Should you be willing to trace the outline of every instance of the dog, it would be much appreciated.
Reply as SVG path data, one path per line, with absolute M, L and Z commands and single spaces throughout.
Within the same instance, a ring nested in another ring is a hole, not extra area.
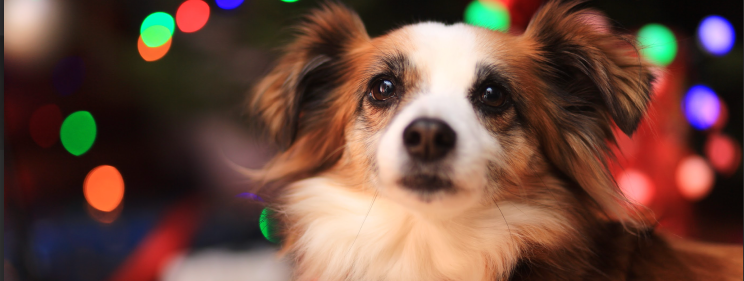
M 371 39 L 358 15 L 341 4 L 329 3 L 311 12 L 297 28 L 297 37 L 286 47 L 276 66 L 256 85 L 249 98 L 248 110 L 262 123 L 265 132 L 282 150 L 253 177 L 281 188 L 273 209 L 282 231 L 282 252 L 292 260 L 296 280 L 742 280 L 742 248 L 685 241 L 657 233 L 644 208 L 625 199 L 608 170 L 614 125 L 630 136 L 647 112 L 655 68 L 640 57 L 633 38 L 615 33 L 602 13 L 582 7 L 581 3 L 552 1 L 541 7 L 522 34 L 503 33 L 460 23 L 448 25 L 431 21 L 408 25 Z

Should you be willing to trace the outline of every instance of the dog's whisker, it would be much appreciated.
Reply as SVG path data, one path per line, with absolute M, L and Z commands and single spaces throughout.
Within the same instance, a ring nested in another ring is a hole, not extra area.
M 508 222 L 505 217 L 502 210 L 501 210 L 499 205 L 498 202 L 494 202 L 502 217 L 507 227 L 509 234 L 510 239 L 511 237 L 512 247 L 516 247 L 516 242 L 515 244 L 513 234 L 512 232 Z
M 376 191 L 373 197 L 373 199 L 362 222 L 352 243 L 347 251 L 344 255 L 344 259 L 346 259 L 353 248 L 356 242 L 367 219 L 375 202 L 378 195 L 379 191 Z

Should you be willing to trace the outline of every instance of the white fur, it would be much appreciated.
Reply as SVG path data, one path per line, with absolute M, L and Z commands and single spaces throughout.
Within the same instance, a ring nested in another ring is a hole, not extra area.
M 568 221 L 557 212 L 536 206 L 499 201 L 498 206 L 477 205 L 448 219 L 440 220 L 419 216 L 408 208 L 381 196 L 375 198 L 369 193 L 355 192 L 326 178 L 311 178 L 294 184 L 288 199 L 293 202 L 284 210 L 285 214 L 296 219 L 301 235 L 293 246 L 293 250 L 301 254 L 307 268 L 323 271 L 306 271 L 311 276 L 298 276 L 299 280 L 412 280 L 487 280 L 495 275 L 507 274 L 517 260 L 526 240 L 539 240 L 547 245 L 558 243 L 570 229 Z

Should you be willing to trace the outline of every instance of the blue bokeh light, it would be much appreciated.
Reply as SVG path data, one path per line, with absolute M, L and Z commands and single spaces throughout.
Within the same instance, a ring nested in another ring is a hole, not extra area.
M 706 17 L 702 20 L 698 28 L 698 38 L 701 44 L 706 51 L 714 55 L 719 56 L 725 55 L 730 51 L 734 44 L 735 38 L 735 33 L 732 25 L 725 18 L 715 15 Z
M 702 85 L 695 85 L 690 88 L 683 100 L 683 111 L 690 124 L 695 128 L 699 130 L 706 130 L 715 124 L 719 116 L 721 107 L 719 99 L 713 90 L 706 86 Z
M 223 9 L 228 10 L 233 9 L 241 5 L 244 1 L 245 0 L 216 0 L 216 2 L 217 6 Z

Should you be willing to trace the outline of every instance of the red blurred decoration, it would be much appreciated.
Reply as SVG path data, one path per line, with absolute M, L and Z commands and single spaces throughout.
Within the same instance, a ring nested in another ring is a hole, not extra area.
M 24 96 L 15 89 L 5 89 L 4 102 L 4 130 L 6 138 L 10 141 L 14 141 L 13 137 L 19 134 L 25 133 L 25 126 L 28 114 L 31 110 L 29 105 L 30 101 L 22 97 Z
M 510 29 L 515 29 L 524 30 L 528 24 L 531 19 L 533 15 L 538 9 L 543 1 L 539 0 L 486 0 L 493 2 L 499 2 L 508 8 L 510 16 Z
M 63 119 L 61 111 L 57 105 L 49 104 L 41 107 L 34 111 L 30 119 L 29 126 L 32 139 L 40 146 L 44 148 L 50 148 L 59 138 L 60 130 Z
M 680 193 L 687 199 L 693 201 L 699 200 L 707 196 L 710 192 L 713 186 L 714 180 L 714 174 L 707 162 L 700 156 L 695 155 L 685 158 L 679 165 L 676 174 L 677 183 Z
M 177 203 L 166 211 L 161 221 L 143 239 L 137 247 L 112 275 L 109 281 L 127 281 L 131 280 L 148 281 L 156 280 L 167 263 L 181 251 L 186 250 L 195 231 L 201 215 L 201 203 L 193 196 Z
M 720 111 L 719 114 L 718 118 L 711 128 L 714 130 L 720 130 L 724 128 L 727 123 L 729 115 L 727 106 L 725 102 L 719 98 Z
M 655 194 L 655 186 L 649 177 L 642 172 L 634 169 L 626 169 L 617 179 L 618 185 L 625 195 L 636 202 L 643 205 L 647 205 L 652 202 Z
M 648 111 L 648 116 L 644 118 L 631 137 L 626 136 L 621 130 L 615 128 L 617 143 L 612 149 L 617 158 L 617 163 L 609 163 L 613 175 L 619 184 L 626 170 L 641 172 L 649 180 L 654 192 L 647 205 L 653 212 L 659 222 L 658 227 L 664 231 L 685 237 L 690 237 L 693 224 L 692 218 L 693 212 L 692 203 L 684 198 L 677 189 L 676 178 L 677 166 L 684 157 L 693 153 L 687 141 L 692 131 L 683 114 L 679 104 L 686 83 L 687 63 L 686 56 L 682 53 L 677 59 L 664 69 L 656 73 L 659 77 L 654 84 L 654 92 Z M 679 51 L 684 54 L 685 49 Z
M 652 98 L 657 99 L 669 91 L 670 83 L 669 74 L 664 72 L 660 72 L 657 77 L 655 82 L 653 84 L 653 94 Z
M 16 171 L 18 183 L 20 188 L 20 196 L 21 202 L 24 206 L 29 207 L 33 205 L 36 200 L 37 194 L 36 181 L 33 172 L 30 170 L 28 165 L 18 164 L 18 170 Z
M 709 136 L 705 146 L 705 153 L 711 164 L 716 171 L 723 175 L 729 176 L 735 172 L 738 168 L 741 160 L 741 151 L 740 147 L 735 140 L 728 136 L 718 133 L 714 133 Z
M 176 23 L 181 31 L 187 33 L 195 32 L 199 30 L 207 23 L 210 13 L 209 5 L 203 1 L 199 0 L 189 0 L 182 3 L 179 7 L 176 13 Z

